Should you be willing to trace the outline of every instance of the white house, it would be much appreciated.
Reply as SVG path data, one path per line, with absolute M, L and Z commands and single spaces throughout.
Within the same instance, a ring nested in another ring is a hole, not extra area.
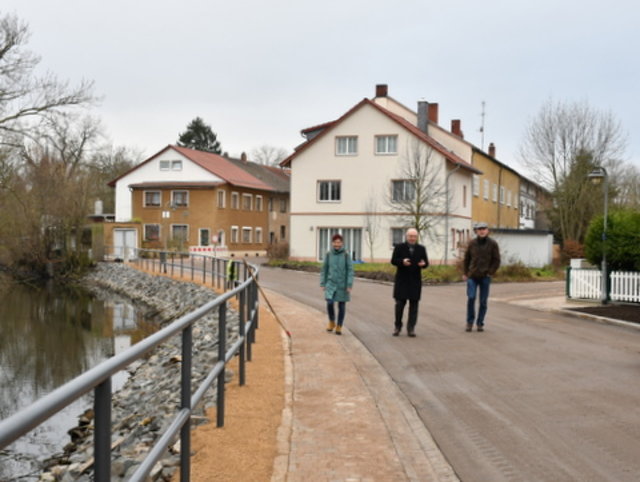
M 452 229 L 466 233 L 471 231 L 471 194 L 472 175 L 480 172 L 469 163 L 428 135 L 426 125 L 417 119 L 426 119 L 426 112 L 414 112 L 387 96 L 386 86 L 378 86 L 374 100 L 364 99 L 349 110 L 337 120 L 302 130 L 307 139 L 282 165 L 291 167 L 290 253 L 292 258 L 302 260 L 321 260 L 329 248 L 331 236 L 337 232 L 342 233 L 347 248 L 354 260 L 388 261 L 395 243 L 402 241 L 406 229 L 410 224 L 405 212 L 399 212 L 398 205 L 412 197 L 411 180 L 406 177 L 406 165 L 419 151 L 429 155 L 434 182 L 446 190 L 445 202 L 436 210 L 425 213 L 435 224 L 421 241 L 427 247 L 431 263 L 438 264 L 446 258 L 451 261 L 456 253 L 445 252 L 448 231 Z

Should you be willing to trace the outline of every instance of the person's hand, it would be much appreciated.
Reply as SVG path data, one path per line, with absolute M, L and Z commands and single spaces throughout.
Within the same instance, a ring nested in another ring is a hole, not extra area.
M 423 260 L 420 260 L 418 264 L 419 267 L 424 267 L 426 264 L 427 263 Z
M 347 290 L 348 293 L 351 293 L 352 289 L 351 287 L 348 287 Z
M 463 281 L 467 281 L 468 279 L 468 277 L 467 276 L 463 274 L 462 277 Z
M 411 264 L 411 262 L 409 258 L 405 258 L 404 260 L 403 258 L 403 265 L 406 266 L 410 266 Z

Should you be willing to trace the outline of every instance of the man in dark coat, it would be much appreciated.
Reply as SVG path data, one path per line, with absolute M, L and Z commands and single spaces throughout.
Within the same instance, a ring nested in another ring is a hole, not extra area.
M 406 241 L 395 246 L 390 263 L 397 267 L 395 278 L 393 295 L 395 300 L 395 329 L 392 336 L 398 336 L 403 328 L 402 318 L 407 299 L 409 302 L 409 309 L 407 325 L 408 336 L 415 337 L 415 326 L 417 322 L 419 300 L 421 296 L 422 280 L 421 270 L 429 266 L 426 248 L 417 243 L 418 233 L 416 229 L 411 228 L 406 231 Z
M 484 332 L 484 320 L 486 315 L 491 279 L 498 269 L 501 261 L 499 247 L 496 241 L 488 236 L 489 232 L 488 225 L 483 222 L 475 224 L 474 231 L 477 237 L 470 241 L 465 253 L 463 263 L 463 278 L 467 284 L 467 307 L 466 332 L 472 331 L 474 320 L 477 326 L 477 331 Z M 480 292 L 479 299 L 479 308 L 476 320 L 475 316 L 475 304 L 478 291 Z

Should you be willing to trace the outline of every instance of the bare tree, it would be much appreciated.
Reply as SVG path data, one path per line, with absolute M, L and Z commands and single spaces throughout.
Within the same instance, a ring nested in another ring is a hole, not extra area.
M 375 192 L 370 191 L 369 195 L 365 201 L 364 208 L 364 223 L 365 239 L 369 248 L 370 256 L 370 261 L 374 262 L 374 249 L 380 228 L 380 219 L 378 213 L 379 208 L 378 203 L 378 197 Z
M 602 201 L 591 187 L 587 185 L 587 173 L 596 166 L 605 167 L 614 181 L 622 164 L 622 159 L 626 146 L 626 136 L 619 121 L 609 112 L 599 111 L 593 108 L 586 102 L 555 102 L 548 100 L 527 127 L 520 151 L 523 162 L 531 171 L 535 180 L 550 190 L 553 198 L 553 208 L 549 214 L 554 228 L 564 240 L 574 240 L 582 242 L 587 226 L 597 207 Z
M 437 239 L 437 227 L 443 220 L 442 214 L 445 210 L 447 203 L 447 192 L 443 170 L 443 163 L 435 153 L 432 148 L 421 142 L 415 140 L 408 147 L 406 153 L 401 162 L 398 178 L 391 181 L 391 191 L 388 199 L 391 210 L 396 213 L 403 227 L 414 227 L 422 238 L 425 235 L 434 240 Z
M 34 123 L 45 115 L 62 114 L 68 107 L 85 105 L 95 100 L 91 93 L 92 82 L 83 81 L 76 87 L 71 87 L 68 82 L 59 80 L 51 74 L 40 77 L 35 76 L 35 70 L 40 60 L 37 56 L 24 48 L 29 36 L 28 27 L 13 15 L 0 16 L 0 144 L 19 145 L 22 137 L 30 134 Z
M 279 164 L 283 160 L 287 157 L 288 153 L 285 149 L 265 144 L 261 146 L 252 150 L 251 155 L 253 160 L 257 163 L 265 165 L 269 165 L 274 166 Z
M 618 206 L 625 208 L 640 209 L 640 168 L 630 164 L 624 167 L 617 182 L 617 193 L 615 201 Z

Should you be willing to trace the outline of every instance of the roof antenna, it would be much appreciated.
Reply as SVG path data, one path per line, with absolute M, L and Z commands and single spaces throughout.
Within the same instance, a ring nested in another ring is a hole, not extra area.
M 479 131 L 481 134 L 481 150 L 484 151 L 484 135 L 485 115 L 485 101 L 480 102 L 482 106 L 481 117 L 481 127 L 480 125 Z

